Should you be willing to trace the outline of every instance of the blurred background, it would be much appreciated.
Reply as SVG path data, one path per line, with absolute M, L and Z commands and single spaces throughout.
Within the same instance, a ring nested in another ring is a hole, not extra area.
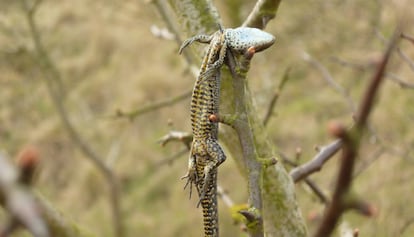
M 184 146 L 177 142 L 162 147 L 157 141 L 172 130 L 189 132 L 189 96 L 169 105 L 132 118 L 123 115 L 160 101 L 168 100 L 191 90 L 195 79 L 189 71 L 184 57 L 179 55 L 176 41 L 157 36 L 154 32 L 165 29 L 166 24 L 152 3 L 140 1 L 121 1 L 85 0 L 60 1 L 44 0 L 39 4 L 35 17 L 40 38 L 61 79 L 59 94 L 68 118 L 84 141 L 119 178 L 121 186 L 121 207 L 127 236 L 200 236 L 202 232 L 202 211 L 196 208 L 196 198 L 188 199 L 188 192 L 183 190 L 184 181 L 179 179 L 186 172 L 188 153 L 182 151 Z M 267 125 L 269 135 L 281 154 L 302 163 L 312 158 L 318 152 L 314 150 L 335 140 L 327 134 L 326 125 L 334 119 L 350 126 L 363 91 L 396 26 L 402 18 L 406 22 L 403 33 L 414 38 L 414 5 L 410 1 L 396 0 L 298 1 L 282 1 L 276 16 L 265 29 L 276 36 L 276 43 L 270 48 L 254 57 L 248 79 L 259 113 L 264 116 L 286 70 L 290 68 L 289 79 L 281 92 L 273 115 Z M 84 229 L 99 236 L 112 236 L 111 213 L 107 182 L 97 168 L 87 159 L 67 132 L 49 94 L 24 11 L 18 1 L 2 1 L 0 6 L 0 148 L 13 157 L 27 145 L 35 146 L 41 153 L 41 164 L 35 178 L 35 189 L 61 213 Z M 414 42 L 403 38 L 389 65 L 387 77 L 375 106 L 356 166 L 354 192 L 375 207 L 375 215 L 369 218 L 349 211 L 343 218 L 343 225 L 360 229 L 360 236 L 414 236 L 414 207 L 411 194 L 414 183 L 414 128 Z M 246 203 L 246 183 L 230 157 L 220 168 L 219 183 L 236 205 Z M 299 203 L 311 233 L 321 217 L 324 205 L 304 184 L 300 183 L 295 186 Z M 238 27 L 254 6 L 254 1 L 226 1 L 215 1 L 226 27 Z M 336 156 L 318 173 L 310 176 L 328 198 L 331 193 L 337 168 Z M 238 225 L 233 223 L 230 208 L 219 200 L 221 236 L 245 236 Z M 29 236 L 21 230 L 14 236 Z M 189 37 L 184 32 L 180 38 Z

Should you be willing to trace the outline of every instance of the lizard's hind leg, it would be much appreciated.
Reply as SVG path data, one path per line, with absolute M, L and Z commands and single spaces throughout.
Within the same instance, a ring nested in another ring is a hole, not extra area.
M 201 189 L 201 194 L 199 191 L 199 202 L 197 206 L 201 203 L 201 201 L 205 198 L 206 194 L 211 195 L 211 192 L 213 188 L 215 190 L 216 183 L 211 181 L 217 178 L 212 176 L 217 176 L 217 167 L 221 164 L 226 160 L 226 156 L 223 151 L 221 147 L 216 140 L 212 139 L 209 139 L 207 143 L 207 152 L 210 159 L 204 168 L 204 176 L 203 185 Z
M 189 197 L 191 200 L 192 190 L 193 183 L 196 186 L 197 192 L 198 193 L 200 193 L 200 191 L 197 184 L 199 181 L 196 170 L 196 157 L 193 153 L 193 149 L 191 149 L 190 154 L 188 166 L 188 170 L 186 174 L 180 178 L 183 179 L 187 179 L 184 189 L 186 189 L 189 184 L 189 186 L 190 192 Z

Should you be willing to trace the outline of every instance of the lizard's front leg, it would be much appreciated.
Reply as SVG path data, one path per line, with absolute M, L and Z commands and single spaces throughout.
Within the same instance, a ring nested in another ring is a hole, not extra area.
M 202 43 L 210 43 L 213 37 L 213 35 L 196 35 L 184 41 L 181 46 L 179 50 L 179 54 L 181 54 L 184 49 L 185 48 L 191 44 L 195 41 Z
M 224 64 L 224 60 L 226 55 L 226 53 L 228 46 L 226 42 L 225 41 L 218 44 L 218 47 L 220 47 L 220 51 L 219 51 L 217 60 L 206 68 L 205 73 L 204 71 L 201 75 L 200 73 L 200 80 L 203 80 L 212 76 L 217 73 L 217 70 L 220 70 L 221 66 Z

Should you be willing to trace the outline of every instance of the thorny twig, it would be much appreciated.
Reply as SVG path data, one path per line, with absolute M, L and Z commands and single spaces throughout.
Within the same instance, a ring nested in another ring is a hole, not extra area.
M 83 139 L 69 119 L 67 112 L 64 107 L 61 95 L 62 95 L 63 91 L 61 76 L 60 72 L 50 58 L 41 40 L 34 17 L 38 4 L 34 4 L 33 6 L 29 6 L 25 0 L 22 0 L 23 8 L 25 12 L 26 19 L 30 29 L 30 35 L 34 43 L 35 47 L 36 58 L 44 75 L 44 79 L 47 85 L 48 91 L 56 108 L 65 128 L 73 141 L 85 155 L 98 169 L 104 176 L 110 189 L 110 198 L 114 228 L 114 235 L 118 237 L 124 236 L 123 232 L 122 221 L 118 183 L 116 176 L 112 171 L 103 161 L 100 157 Z
M 367 205 L 357 199 L 350 194 L 352 185 L 352 178 L 355 162 L 360 144 L 361 137 L 364 129 L 366 128 L 368 117 L 372 109 L 373 104 L 381 83 L 383 81 L 385 70 L 391 54 L 396 44 L 396 36 L 400 34 L 395 34 L 381 60 L 375 73 L 371 79 L 361 101 L 356 118 L 355 126 L 351 131 L 347 132 L 343 126 L 338 124 L 333 124 L 330 128 L 331 133 L 343 140 L 343 151 L 337 179 L 332 199 L 326 210 L 323 218 L 314 235 L 315 237 L 326 236 L 330 236 L 341 216 L 348 208 L 357 208 L 363 211 L 370 211 L 370 207 L 366 209 Z

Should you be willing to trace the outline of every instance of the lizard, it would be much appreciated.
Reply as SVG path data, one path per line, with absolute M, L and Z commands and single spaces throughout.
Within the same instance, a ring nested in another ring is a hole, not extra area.
M 184 189 L 190 184 L 190 199 L 191 197 L 193 183 L 197 190 L 199 197 L 198 207 L 201 203 L 203 211 L 204 233 L 206 237 L 218 237 L 218 217 L 217 194 L 217 167 L 226 160 L 226 156 L 218 141 L 218 125 L 217 121 L 212 121 L 211 116 L 217 115 L 219 111 L 220 95 L 220 69 L 224 62 L 226 56 L 227 50 L 238 53 L 243 54 L 247 52 L 259 52 L 271 46 L 275 40 L 274 36 L 266 32 L 255 28 L 243 27 L 222 29 L 220 25 L 220 29 L 211 35 L 197 35 L 186 40 L 182 44 L 179 50 L 179 54 L 188 46 L 195 42 L 205 43 L 209 45 L 203 59 L 192 93 L 190 114 L 193 139 L 190 150 L 190 154 L 187 174 L 181 178 L 187 179 Z

